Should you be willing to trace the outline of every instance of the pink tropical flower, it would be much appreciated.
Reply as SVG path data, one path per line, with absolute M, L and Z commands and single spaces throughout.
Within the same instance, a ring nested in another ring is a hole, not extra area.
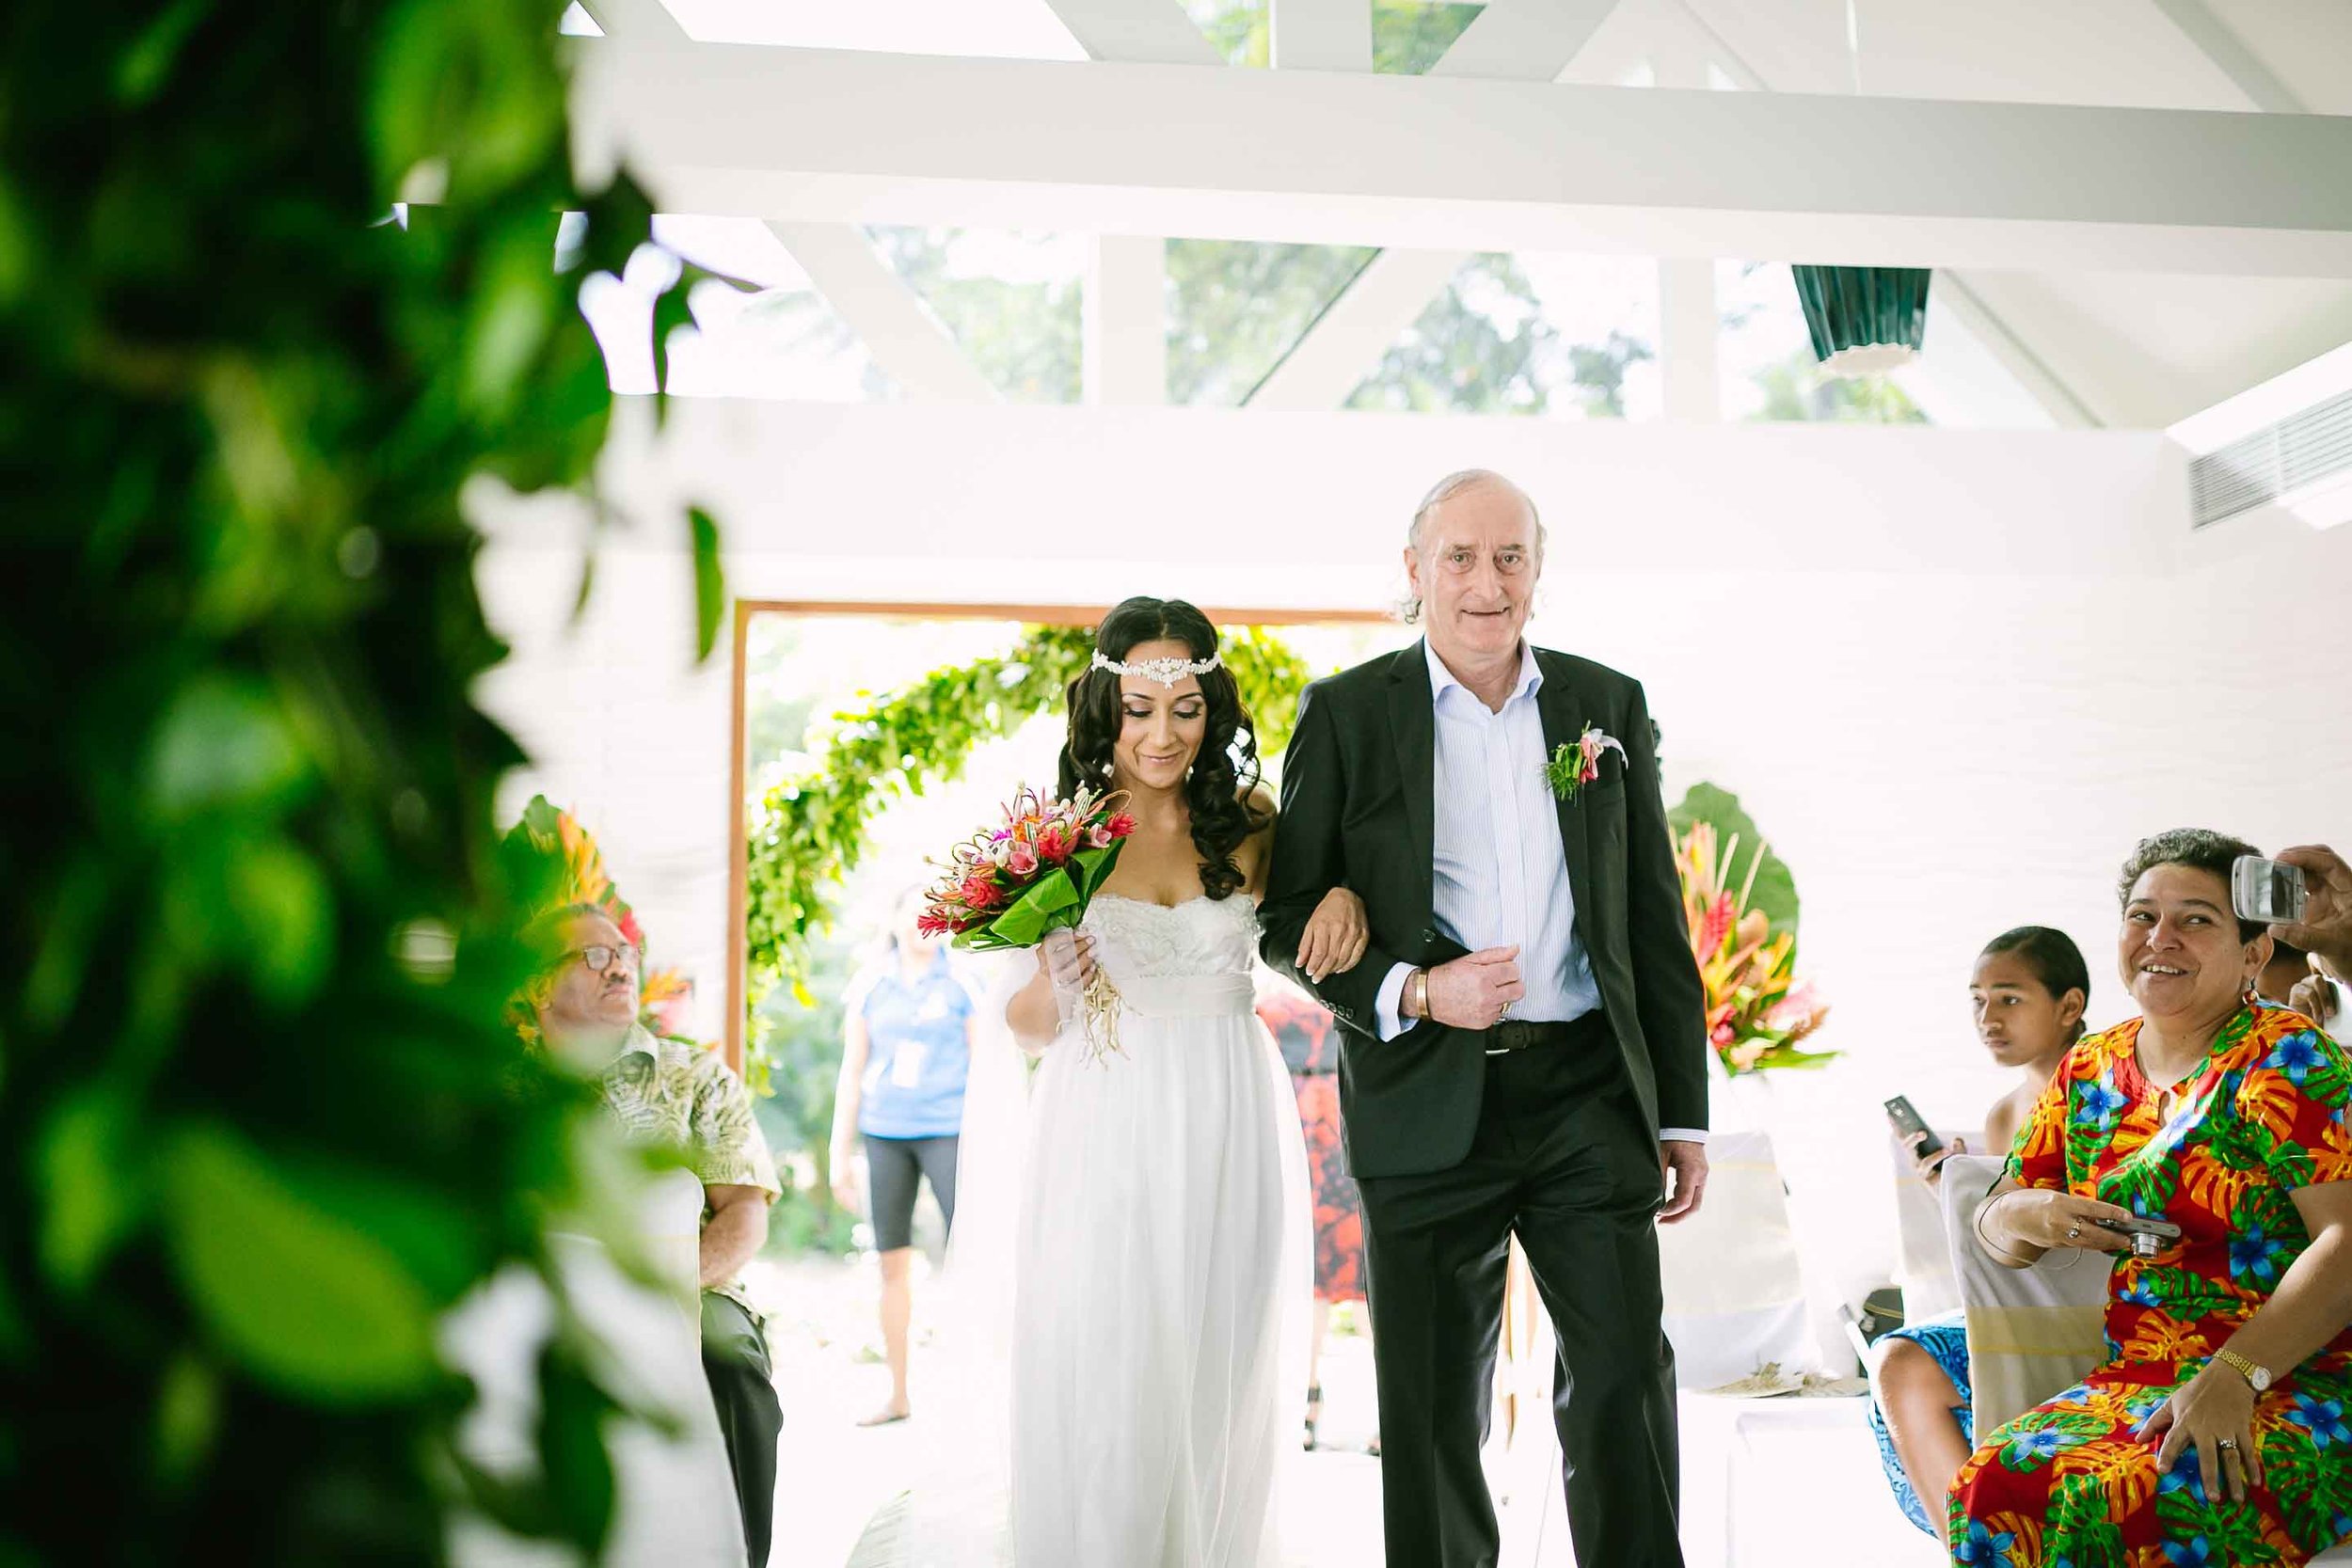
M 1774 1031 L 1808 1032 L 1817 1025 L 1826 1009 L 1811 982 L 1807 981 L 1800 984 L 1768 1009 L 1763 1018 L 1764 1026 Z
M 1723 893 L 1708 909 L 1694 947 L 1701 958 L 1710 958 L 1720 951 L 1735 922 L 1734 899 L 1729 893 Z
M 1006 868 L 1018 877 L 1027 877 L 1036 871 L 1040 863 L 1038 851 L 1028 845 L 1017 842 L 1010 847 Z

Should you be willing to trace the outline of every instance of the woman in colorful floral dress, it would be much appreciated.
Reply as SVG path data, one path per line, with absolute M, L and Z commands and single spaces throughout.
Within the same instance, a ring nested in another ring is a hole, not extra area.
M 1950 1497 L 1952 1561 L 1967 1568 L 2150 1568 L 2299 1563 L 2352 1534 L 2352 1071 L 2341 1048 L 2301 1015 L 2249 999 L 2271 943 L 2264 928 L 2231 913 L 2230 864 L 2250 847 L 2216 833 L 2185 829 L 2143 841 L 2124 869 L 2119 967 L 2142 1016 L 2077 1042 L 2018 1139 L 2003 1187 L 1978 1213 L 1978 1239 L 1996 1259 L 2025 1268 L 2054 1247 L 2118 1253 L 2106 1318 L 2110 1357 L 2079 1384 L 1991 1434 L 1957 1478 Z M 2098 1221 L 2167 1219 L 2184 1232 L 2150 1259 L 2131 1257 L 2129 1238 Z

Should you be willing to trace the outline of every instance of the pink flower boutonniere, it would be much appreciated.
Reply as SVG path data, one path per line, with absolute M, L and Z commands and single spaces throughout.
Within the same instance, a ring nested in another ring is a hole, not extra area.
M 1576 743 L 1558 745 L 1544 772 L 1556 798 L 1572 803 L 1582 785 L 1598 779 L 1601 754 L 1610 750 L 1617 752 L 1623 764 L 1627 755 L 1620 741 L 1588 723 Z

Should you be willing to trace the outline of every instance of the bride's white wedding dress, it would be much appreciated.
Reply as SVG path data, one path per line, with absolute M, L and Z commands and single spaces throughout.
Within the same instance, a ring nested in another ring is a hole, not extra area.
M 1293 1093 L 1277 1051 L 1253 1012 L 1257 920 L 1246 897 L 1195 898 L 1173 908 L 1101 895 L 1088 911 L 1099 960 L 1121 994 L 1120 1053 L 1087 1063 L 1072 1036 L 1051 1047 L 1033 1085 L 1029 1153 L 1016 1243 L 1012 1418 L 1013 1502 L 1018 1567 L 1271 1568 L 1279 1560 L 1271 1498 L 1284 1406 L 1279 1332 L 1285 1312 L 1308 1302 L 1305 1152 Z
M 1089 1062 L 1075 1024 L 1048 1047 L 1026 1089 L 1018 1172 L 999 1178 L 1017 1196 L 999 1223 L 961 1204 L 949 1275 L 989 1271 L 988 1252 L 1011 1265 L 999 1291 L 1007 1342 L 997 1382 L 967 1381 L 966 1395 L 986 1387 L 994 1425 L 953 1433 L 959 1445 L 1004 1443 L 1010 1477 L 995 1476 L 993 1507 L 915 1490 L 905 1562 L 1010 1561 L 1018 1568 L 1273 1568 L 1279 1561 L 1273 1481 L 1303 1393 L 1303 1340 L 1311 1290 L 1306 1159 L 1294 1095 L 1274 1044 L 1253 1014 L 1256 915 L 1246 895 L 1166 906 L 1099 894 L 1086 916 L 1099 962 L 1121 994 L 1120 1052 Z M 986 1139 L 967 1101 L 966 1139 Z

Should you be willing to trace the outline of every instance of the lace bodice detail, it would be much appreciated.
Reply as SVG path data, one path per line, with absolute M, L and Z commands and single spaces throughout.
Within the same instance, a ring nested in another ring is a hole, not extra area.
M 1200 896 L 1171 907 L 1099 893 L 1089 906 L 1083 926 L 1102 941 L 1102 961 L 1115 982 L 1122 974 L 1142 976 L 1188 976 L 1250 974 L 1256 954 L 1259 927 L 1253 903 L 1239 892 L 1219 901 Z

